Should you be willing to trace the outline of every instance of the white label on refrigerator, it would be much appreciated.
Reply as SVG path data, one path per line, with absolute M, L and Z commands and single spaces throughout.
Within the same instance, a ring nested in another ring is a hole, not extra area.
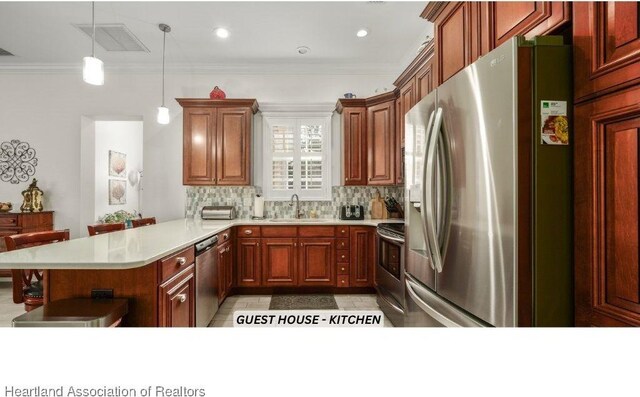
M 569 145 L 569 124 L 567 114 L 567 101 L 561 101 L 543 100 L 541 103 L 541 144 L 546 145 Z

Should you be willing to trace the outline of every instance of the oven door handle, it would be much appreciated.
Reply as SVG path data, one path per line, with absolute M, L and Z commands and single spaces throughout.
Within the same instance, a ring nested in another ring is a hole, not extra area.
M 399 243 L 404 244 L 404 239 L 400 238 L 385 234 L 379 230 L 377 230 L 377 234 L 382 238 L 388 240 Z

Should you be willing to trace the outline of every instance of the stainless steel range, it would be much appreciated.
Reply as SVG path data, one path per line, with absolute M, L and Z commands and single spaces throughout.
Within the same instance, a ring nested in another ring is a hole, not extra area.
M 405 313 L 404 294 L 405 294 L 404 267 L 404 223 L 382 223 L 377 226 L 377 248 L 378 250 L 376 268 L 376 280 L 377 302 L 381 309 L 396 327 L 403 326 Z

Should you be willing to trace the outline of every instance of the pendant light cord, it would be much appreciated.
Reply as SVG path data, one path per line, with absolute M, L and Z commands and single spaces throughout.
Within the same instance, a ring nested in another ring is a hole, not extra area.
M 162 76 L 162 107 L 164 107 L 165 93 L 165 57 L 166 37 L 166 31 L 164 31 L 163 34 L 163 49 Z
M 95 2 L 92 2 L 92 57 L 95 58 Z

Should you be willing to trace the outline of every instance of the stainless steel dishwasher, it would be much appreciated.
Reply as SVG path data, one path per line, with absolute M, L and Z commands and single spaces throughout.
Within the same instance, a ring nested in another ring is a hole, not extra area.
M 217 257 L 215 248 L 218 242 L 217 236 L 214 236 L 195 244 L 196 260 L 196 271 L 195 275 L 196 283 L 196 327 L 207 327 L 213 318 L 218 308 L 218 268 Z

